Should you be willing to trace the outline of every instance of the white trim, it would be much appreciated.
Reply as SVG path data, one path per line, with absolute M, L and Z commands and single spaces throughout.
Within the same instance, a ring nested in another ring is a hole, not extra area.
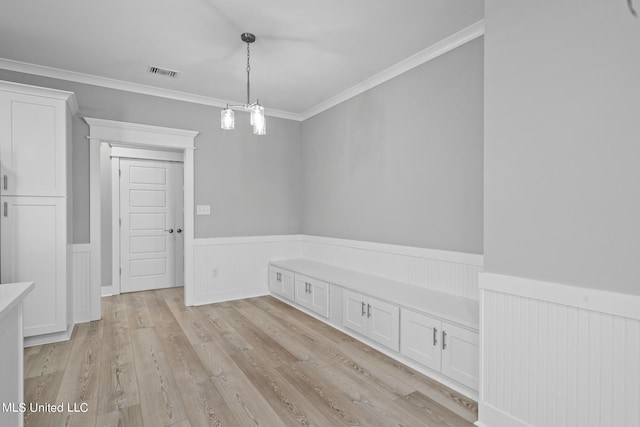
M 156 149 L 172 149 L 176 150 L 195 149 L 195 144 L 194 139 L 200 133 L 197 131 L 185 130 L 133 123 L 115 121 L 85 117 L 84 119 L 90 127 L 90 141 L 95 139 L 110 143 L 114 141 L 120 141 L 120 146 L 135 147 L 152 147 Z
M 596 289 L 585 288 L 519 277 L 484 272 L 479 274 L 479 288 L 482 289 L 564 305 L 640 320 L 640 295 L 634 295 Z
M 450 251 L 399 245 L 336 238 L 307 235 L 303 235 L 303 241 L 307 242 L 353 248 L 385 253 L 425 258 L 455 263 L 474 265 L 482 267 L 484 264 L 484 255 Z
M 371 77 L 303 112 L 300 119 L 303 121 L 335 106 L 391 79 L 444 54 L 466 43 L 484 35 L 484 20 L 480 20 L 470 26 L 415 54 Z
M 197 296 L 197 305 L 203 305 L 249 298 L 258 297 L 268 295 L 268 290 L 266 290 L 264 286 L 256 286 L 256 287 L 244 289 L 236 291 L 232 291 L 213 294 L 202 294 Z
M 222 99 L 194 94 L 135 83 L 66 70 L 34 64 L 6 59 L 0 57 L 0 68 L 12 71 L 86 84 L 147 95 L 205 105 L 223 108 L 229 103 L 241 103 Z M 280 110 L 267 108 L 264 113 L 268 116 L 277 117 L 292 120 L 300 120 L 300 115 L 298 114 Z
M 77 100 L 74 93 L 66 91 L 18 83 L 4 81 L 0 81 L 0 90 L 8 92 L 16 92 L 22 94 L 61 100 L 67 102 L 67 105 L 72 115 L 77 115 L 79 111 Z M 3 60 L 0 58 L 0 67 Z
M 102 286 L 101 289 L 101 297 L 107 297 L 115 295 L 117 295 L 120 293 L 114 291 L 114 286 L 112 285 L 108 285 L 110 286 Z
M 100 216 L 101 202 L 100 145 L 106 140 L 127 141 L 127 146 L 142 148 L 151 147 L 157 149 L 178 149 L 183 151 L 184 169 L 184 244 L 185 304 L 194 300 L 193 280 L 194 198 L 194 160 L 195 138 L 200 132 L 140 124 L 99 119 L 84 117 L 85 121 L 89 124 L 90 130 L 90 225 L 90 239 L 93 245 L 92 260 L 95 266 L 92 270 L 93 276 L 92 284 L 97 300 L 95 309 L 100 310 L 100 294 L 105 295 L 113 291 L 113 286 L 102 287 L 100 282 L 101 258 L 101 220 Z
M 73 286 L 73 321 L 75 324 L 87 322 L 100 319 L 100 313 L 95 310 L 95 300 L 100 297 L 93 294 L 97 293 L 92 285 L 92 271 L 94 267 L 91 259 L 93 246 L 90 244 L 71 244 L 71 261 L 72 267 L 71 271 Z M 87 262 L 81 254 L 89 258 Z
M 478 412 L 483 421 L 478 420 L 474 424 L 479 427 L 530 427 L 530 424 L 524 422 L 492 406 L 482 402 L 479 402 Z
M 177 162 L 181 163 L 185 160 L 182 152 L 170 151 L 163 151 L 147 149 L 138 149 L 118 146 L 111 144 L 111 158 L 123 158 L 147 160 Z
M 24 338 L 24 348 L 40 345 L 54 343 L 58 342 L 67 341 L 71 338 L 75 324 L 71 323 L 65 331 L 54 333 L 33 336 Z
M 249 236 L 229 237 L 207 238 L 198 238 L 194 239 L 194 246 L 204 246 L 227 245 L 238 244 L 261 243 L 286 242 L 293 241 L 301 241 L 306 237 L 303 235 L 268 235 L 264 236 Z
M 111 227 L 112 231 L 112 277 L 109 295 L 115 295 L 120 294 L 120 232 L 120 219 L 119 215 L 120 209 L 120 158 L 113 157 L 113 147 L 112 150 L 112 155 L 110 163 L 111 167 L 111 215 L 112 223 Z M 101 293 L 104 297 L 104 286 Z
M 297 121 L 303 121 L 330 108 L 362 93 L 395 77 L 475 39 L 484 35 L 484 20 L 481 20 L 435 44 L 336 95 L 312 107 L 301 113 L 297 113 L 274 109 L 266 108 L 264 113 L 268 116 Z M 120 90 L 164 98 L 222 108 L 226 107 L 230 101 L 217 98 L 161 88 L 60 69 L 6 59 L 0 58 L 0 68 L 18 72 Z

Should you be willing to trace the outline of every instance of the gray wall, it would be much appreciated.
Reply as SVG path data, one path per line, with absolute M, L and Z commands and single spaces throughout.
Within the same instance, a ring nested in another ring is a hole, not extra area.
M 516 2 L 508 0 L 486 0 L 485 75 L 485 270 L 493 272 L 595 288 L 640 294 L 640 122 L 640 21 L 629 14 L 625 1 L 569 0 Z
M 219 125 L 220 109 L 212 107 L 88 85 L 0 70 L 0 79 L 75 92 L 83 116 L 194 130 L 201 131 L 196 139 L 195 170 L 195 204 L 211 204 L 212 210 L 211 216 L 196 216 L 195 233 L 196 238 L 300 233 L 301 203 L 300 163 L 301 153 L 301 123 L 293 121 L 267 117 L 267 136 L 258 137 L 251 134 L 247 114 L 236 113 L 236 130 L 222 131 Z M 73 171 L 74 213 L 74 243 L 85 243 L 89 242 L 89 152 L 87 140 L 88 127 L 79 116 L 74 120 Z
M 483 253 L 483 41 L 481 37 L 303 122 L 303 167 L 304 189 L 303 232 L 309 234 L 475 253 Z

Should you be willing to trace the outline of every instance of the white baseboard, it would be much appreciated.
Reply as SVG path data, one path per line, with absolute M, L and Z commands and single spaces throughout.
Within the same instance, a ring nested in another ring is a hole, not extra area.
M 24 338 L 24 346 L 25 348 L 34 346 L 47 344 L 64 341 L 68 341 L 71 337 L 75 324 L 70 324 L 72 325 L 68 325 L 67 330 L 61 332 L 27 337 Z
M 530 424 L 527 424 L 489 405 L 480 403 L 478 410 L 480 419 L 474 423 L 479 427 L 530 427 Z
M 101 297 L 106 297 L 116 295 L 119 293 L 117 292 L 116 292 L 114 287 L 113 285 L 110 285 L 106 286 L 102 286 L 100 287 L 101 291 Z
M 529 425 L 543 427 L 574 425 L 640 426 L 640 297 L 503 275 L 483 273 L 480 280 L 481 294 L 480 305 L 481 309 L 480 424 L 492 427 Z
M 255 286 L 257 287 L 244 289 L 238 291 L 234 291 L 224 292 L 213 294 L 206 296 L 201 296 L 198 301 L 198 305 L 211 304 L 228 301 L 250 298 L 258 297 L 268 295 L 265 291 L 264 286 Z

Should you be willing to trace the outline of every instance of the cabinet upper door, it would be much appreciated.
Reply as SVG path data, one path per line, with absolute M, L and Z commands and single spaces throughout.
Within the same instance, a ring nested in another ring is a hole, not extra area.
M 62 100 L 0 91 L 0 190 L 3 195 L 38 196 L 66 196 L 66 152 L 68 127 L 70 123 L 67 113 L 66 103 Z

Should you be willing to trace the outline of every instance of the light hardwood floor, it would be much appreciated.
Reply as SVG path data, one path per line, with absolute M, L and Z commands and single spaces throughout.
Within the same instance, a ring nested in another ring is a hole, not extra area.
M 350 425 L 373 426 L 381 425 L 470 427 L 477 418 L 476 403 L 330 327 L 271 297 L 263 297 L 196 307 L 184 307 L 181 288 L 125 294 L 102 299 L 103 320 L 77 325 L 70 341 L 25 349 L 25 402 L 87 404 L 86 413 L 25 413 L 25 426 L 192 426 L 260 426 L 303 425 L 331 426 Z

